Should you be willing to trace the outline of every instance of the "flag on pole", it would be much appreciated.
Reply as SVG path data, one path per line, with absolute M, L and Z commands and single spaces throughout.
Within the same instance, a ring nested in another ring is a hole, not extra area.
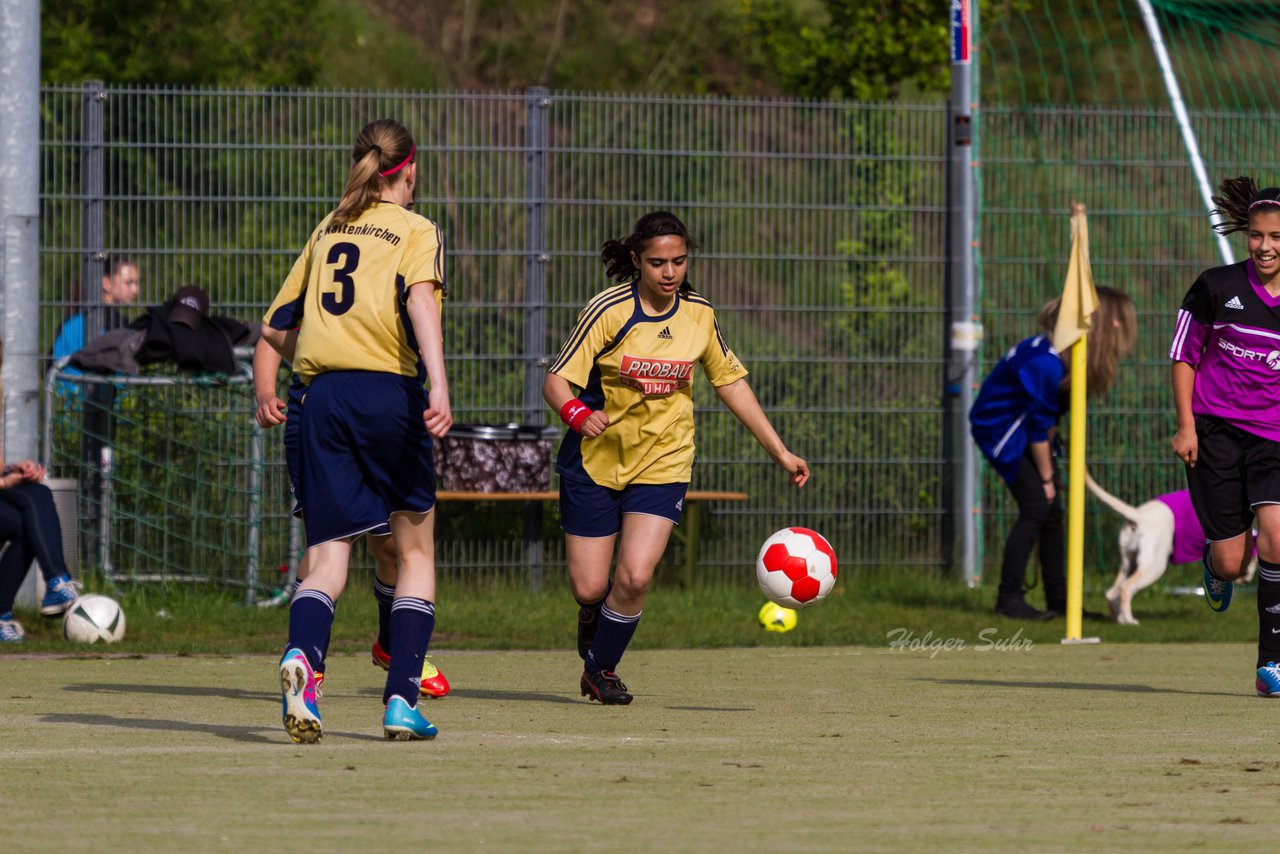
M 1098 302 L 1089 259 L 1087 220 L 1083 204 L 1076 203 L 1072 205 L 1071 230 L 1071 246 L 1068 271 L 1053 337 L 1053 344 L 1058 353 L 1064 353 L 1090 329 L 1091 315 L 1097 310 Z
M 1075 203 L 1072 207 L 1071 230 L 1072 239 L 1068 271 L 1054 334 L 1054 346 L 1061 354 L 1071 347 L 1070 400 L 1067 523 L 1067 560 L 1066 643 L 1097 642 L 1096 638 L 1082 639 L 1085 462 L 1087 367 L 1087 340 L 1092 314 L 1097 310 L 1098 302 L 1089 262 L 1087 223 L 1083 204 Z

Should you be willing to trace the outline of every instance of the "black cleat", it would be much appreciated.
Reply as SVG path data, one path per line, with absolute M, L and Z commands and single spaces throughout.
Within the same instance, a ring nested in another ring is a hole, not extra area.
M 581 694 L 604 705 L 628 705 L 633 698 L 618 675 L 612 671 L 584 671 L 580 681 Z
M 1040 611 L 1021 598 L 998 603 L 995 609 L 996 614 L 1014 619 L 1029 621 L 1040 621 L 1052 619 L 1055 615 L 1052 611 Z

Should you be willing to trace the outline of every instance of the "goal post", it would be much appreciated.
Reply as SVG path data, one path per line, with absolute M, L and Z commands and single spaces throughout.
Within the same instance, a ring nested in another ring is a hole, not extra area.
M 92 566 L 114 583 L 157 582 L 201 583 L 243 589 L 246 604 L 253 604 L 260 594 L 275 587 L 275 580 L 260 577 L 261 553 L 284 553 L 288 546 L 287 522 L 264 527 L 263 499 L 265 484 L 280 466 L 267 467 L 263 431 L 253 416 L 252 368 L 242 360 L 231 375 L 155 373 L 134 375 L 83 373 L 68 367 L 64 358 L 47 371 L 43 393 L 43 461 L 54 475 L 74 479 L 78 485 L 81 566 Z

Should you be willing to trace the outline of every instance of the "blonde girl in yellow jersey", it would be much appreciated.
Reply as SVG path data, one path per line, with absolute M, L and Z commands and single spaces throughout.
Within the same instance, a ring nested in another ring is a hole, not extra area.
M 304 517 L 310 570 L 290 604 L 289 637 L 280 670 L 285 730 L 296 743 L 316 743 L 322 735 L 314 675 L 332 628 L 334 605 L 345 586 L 352 540 L 390 524 L 399 570 L 391 612 L 391 659 L 384 692 L 383 730 L 388 739 L 432 739 L 438 731 L 418 710 L 419 679 L 434 623 L 435 576 L 434 533 L 435 478 L 430 437 L 444 437 L 452 423 L 442 346 L 440 307 L 445 293 L 443 236 L 435 223 L 410 211 L 416 177 L 415 148 L 411 134 L 398 122 L 384 118 L 364 126 L 353 146 L 352 165 L 338 207 L 318 224 L 265 317 L 263 337 L 290 361 L 305 386 L 300 426 L 301 482 L 307 499 Z
M 661 211 L 643 215 L 629 236 L 604 243 L 601 259 L 610 278 L 621 283 L 597 295 L 586 306 L 544 381 L 543 397 L 569 427 L 559 450 L 560 506 L 572 592 L 579 605 L 579 652 L 585 663 L 580 685 L 582 695 L 607 705 L 631 703 L 632 696 L 615 671 L 642 615 L 645 593 L 674 526 L 678 524 L 694 462 L 692 384 L 695 363 L 700 363 L 721 401 L 741 421 L 798 488 L 810 478 L 807 462 L 789 451 L 774 430 L 746 380 L 747 372 L 724 340 L 710 302 L 688 285 L 687 266 L 694 242 L 677 216 Z M 610 581 L 616 543 L 617 569 Z

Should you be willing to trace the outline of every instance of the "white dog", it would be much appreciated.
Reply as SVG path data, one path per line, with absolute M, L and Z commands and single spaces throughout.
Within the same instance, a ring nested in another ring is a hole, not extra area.
M 1135 507 L 1105 491 L 1086 473 L 1086 485 L 1097 498 L 1127 520 L 1119 533 L 1120 565 L 1115 581 L 1105 595 L 1114 618 L 1119 624 L 1138 625 L 1130 607 L 1133 596 L 1159 579 L 1164 573 L 1169 563 L 1200 562 L 1205 542 L 1204 533 L 1191 507 L 1189 492 L 1185 490 L 1160 496 Z M 1256 569 L 1256 555 L 1241 581 L 1251 581 Z

